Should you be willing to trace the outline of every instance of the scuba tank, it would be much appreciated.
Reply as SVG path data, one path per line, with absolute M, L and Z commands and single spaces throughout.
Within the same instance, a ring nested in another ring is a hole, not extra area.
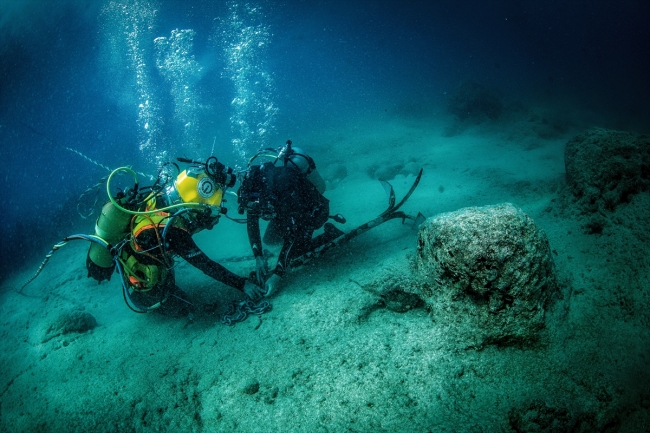
M 91 243 L 88 253 L 86 263 L 88 271 L 88 276 L 93 278 L 100 282 L 104 280 L 109 280 L 115 268 L 115 264 L 111 253 L 110 248 L 123 239 L 127 234 L 129 230 L 129 223 L 131 219 L 131 215 L 117 208 L 113 203 L 109 201 L 103 207 L 100 215 L 97 220 L 95 228 L 95 235 L 103 239 L 109 244 L 108 248 L 103 247 L 97 243 Z

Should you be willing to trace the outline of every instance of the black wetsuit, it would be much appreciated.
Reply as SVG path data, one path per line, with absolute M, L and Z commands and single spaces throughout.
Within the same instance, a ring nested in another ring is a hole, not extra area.
M 265 241 L 275 238 L 284 242 L 274 272 L 282 277 L 287 268 L 290 260 L 307 252 L 324 243 L 322 235 L 312 240 L 313 232 L 323 226 L 329 217 L 329 200 L 322 195 L 303 173 L 291 166 L 275 166 L 271 162 L 251 167 L 243 181 L 238 196 L 240 213 L 247 212 L 247 228 L 250 244 L 256 258 L 263 254 L 262 241 L 260 233 L 259 218 L 270 222 L 265 235 Z

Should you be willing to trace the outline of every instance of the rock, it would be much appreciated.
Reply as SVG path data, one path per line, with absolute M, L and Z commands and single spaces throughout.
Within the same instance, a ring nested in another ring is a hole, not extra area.
M 373 178 L 386 181 L 394 179 L 402 170 L 404 166 L 404 163 L 394 162 L 388 162 L 381 164 L 375 164 L 371 165 L 368 169 L 368 174 Z
M 462 121 L 470 120 L 474 123 L 480 123 L 486 119 L 493 120 L 498 119 L 503 110 L 503 105 L 499 98 L 491 91 L 486 87 L 481 84 L 471 81 L 467 81 L 462 83 L 458 89 L 450 96 L 448 103 L 448 111 Z
M 338 185 L 348 174 L 346 166 L 340 163 L 335 163 L 327 166 L 324 172 L 323 176 L 327 186 L 327 190 L 335 189 Z
M 399 175 L 406 176 L 404 177 L 411 175 L 416 176 L 420 169 L 421 165 L 418 161 L 411 159 L 406 160 L 402 159 L 391 159 L 393 160 L 388 160 L 378 163 L 376 162 L 370 165 L 367 169 L 367 173 L 372 178 L 387 181 L 392 180 Z
M 399 268 L 391 268 L 375 273 L 373 279 L 369 282 L 365 284 L 356 283 L 364 290 L 374 295 L 369 300 L 367 304 L 362 307 L 357 318 L 357 323 L 361 323 L 366 321 L 373 312 L 380 310 L 387 310 L 396 313 L 405 313 L 416 310 L 425 308 L 425 304 L 423 300 L 415 294 L 411 287 L 418 284 L 417 278 L 414 278 L 412 272 L 405 272 Z
M 93 329 L 97 326 L 97 320 L 89 313 L 81 311 L 68 311 L 62 313 L 55 317 L 47 327 L 43 342 L 46 342 L 60 335 L 63 335 L 71 333 L 85 333 Z
M 258 381 L 256 380 L 252 380 L 247 383 L 246 383 L 242 389 L 243 394 L 252 395 L 256 394 L 259 390 L 260 389 L 260 385 Z
M 449 327 L 461 344 L 480 347 L 486 344 L 509 345 L 526 345 L 536 341 L 545 323 L 545 308 L 557 286 L 550 247 L 545 233 L 536 227 L 532 219 L 521 210 L 508 203 L 498 205 L 463 209 L 428 219 L 420 228 L 415 264 L 422 282 L 416 289 L 417 293 L 427 304 L 435 321 Z
M 564 197 L 577 206 L 581 214 L 599 214 L 615 210 L 617 206 L 629 202 L 632 196 L 650 189 L 650 137 L 636 135 L 625 132 L 594 128 L 573 138 L 566 144 L 565 161 L 567 185 L 562 193 Z M 591 228 L 592 232 L 602 232 L 601 222 L 594 221 L 595 229 Z
M 279 392 L 279 388 L 276 386 L 272 386 L 264 392 L 264 397 L 263 399 L 266 404 L 274 404 L 276 399 L 278 396 Z
M 580 411 L 573 411 L 566 408 L 559 408 L 553 407 L 542 401 L 536 400 L 519 407 L 513 408 L 509 411 L 508 417 L 510 426 L 514 432 L 582 432 L 603 431 L 597 427 L 594 414 Z M 615 421 L 612 426 L 617 424 Z
M 424 307 L 424 302 L 420 297 L 412 293 L 409 293 L 399 288 L 398 288 L 388 290 L 381 294 L 380 303 L 387 310 L 399 313 L 404 313 L 416 309 Z

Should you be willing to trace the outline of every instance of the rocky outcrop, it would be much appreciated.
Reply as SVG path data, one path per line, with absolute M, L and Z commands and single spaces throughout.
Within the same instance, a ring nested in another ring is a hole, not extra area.
M 650 189 L 650 137 L 634 135 L 626 132 L 594 128 L 573 138 L 567 143 L 565 151 L 565 161 L 567 185 L 562 195 L 575 205 L 582 214 L 602 213 L 615 210 L 617 206 L 630 201 L 632 196 Z
M 535 342 L 545 323 L 545 308 L 556 289 L 554 265 L 547 237 L 521 209 L 507 203 L 499 205 L 464 209 L 428 219 L 420 228 L 415 264 L 422 282 L 416 289 L 417 293 L 427 304 L 434 321 L 447 327 L 462 344 L 480 347 L 486 344 L 511 345 L 525 345 Z

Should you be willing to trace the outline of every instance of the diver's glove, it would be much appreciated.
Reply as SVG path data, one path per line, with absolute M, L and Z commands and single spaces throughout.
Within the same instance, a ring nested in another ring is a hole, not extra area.
M 256 256 L 256 277 L 258 284 L 263 285 L 266 280 L 268 276 L 268 269 L 266 259 L 262 256 Z
M 257 300 L 265 296 L 265 289 L 264 289 L 251 281 L 247 280 L 244 286 L 243 290 L 246 295 L 252 300 Z
M 268 297 L 272 295 L 278 288 L 280 286 L 281 278 L 277 273 L 272 273 L 272 274 L 268 279 L 265 284 L 265 290 L 266 292 L 264 296 Z

